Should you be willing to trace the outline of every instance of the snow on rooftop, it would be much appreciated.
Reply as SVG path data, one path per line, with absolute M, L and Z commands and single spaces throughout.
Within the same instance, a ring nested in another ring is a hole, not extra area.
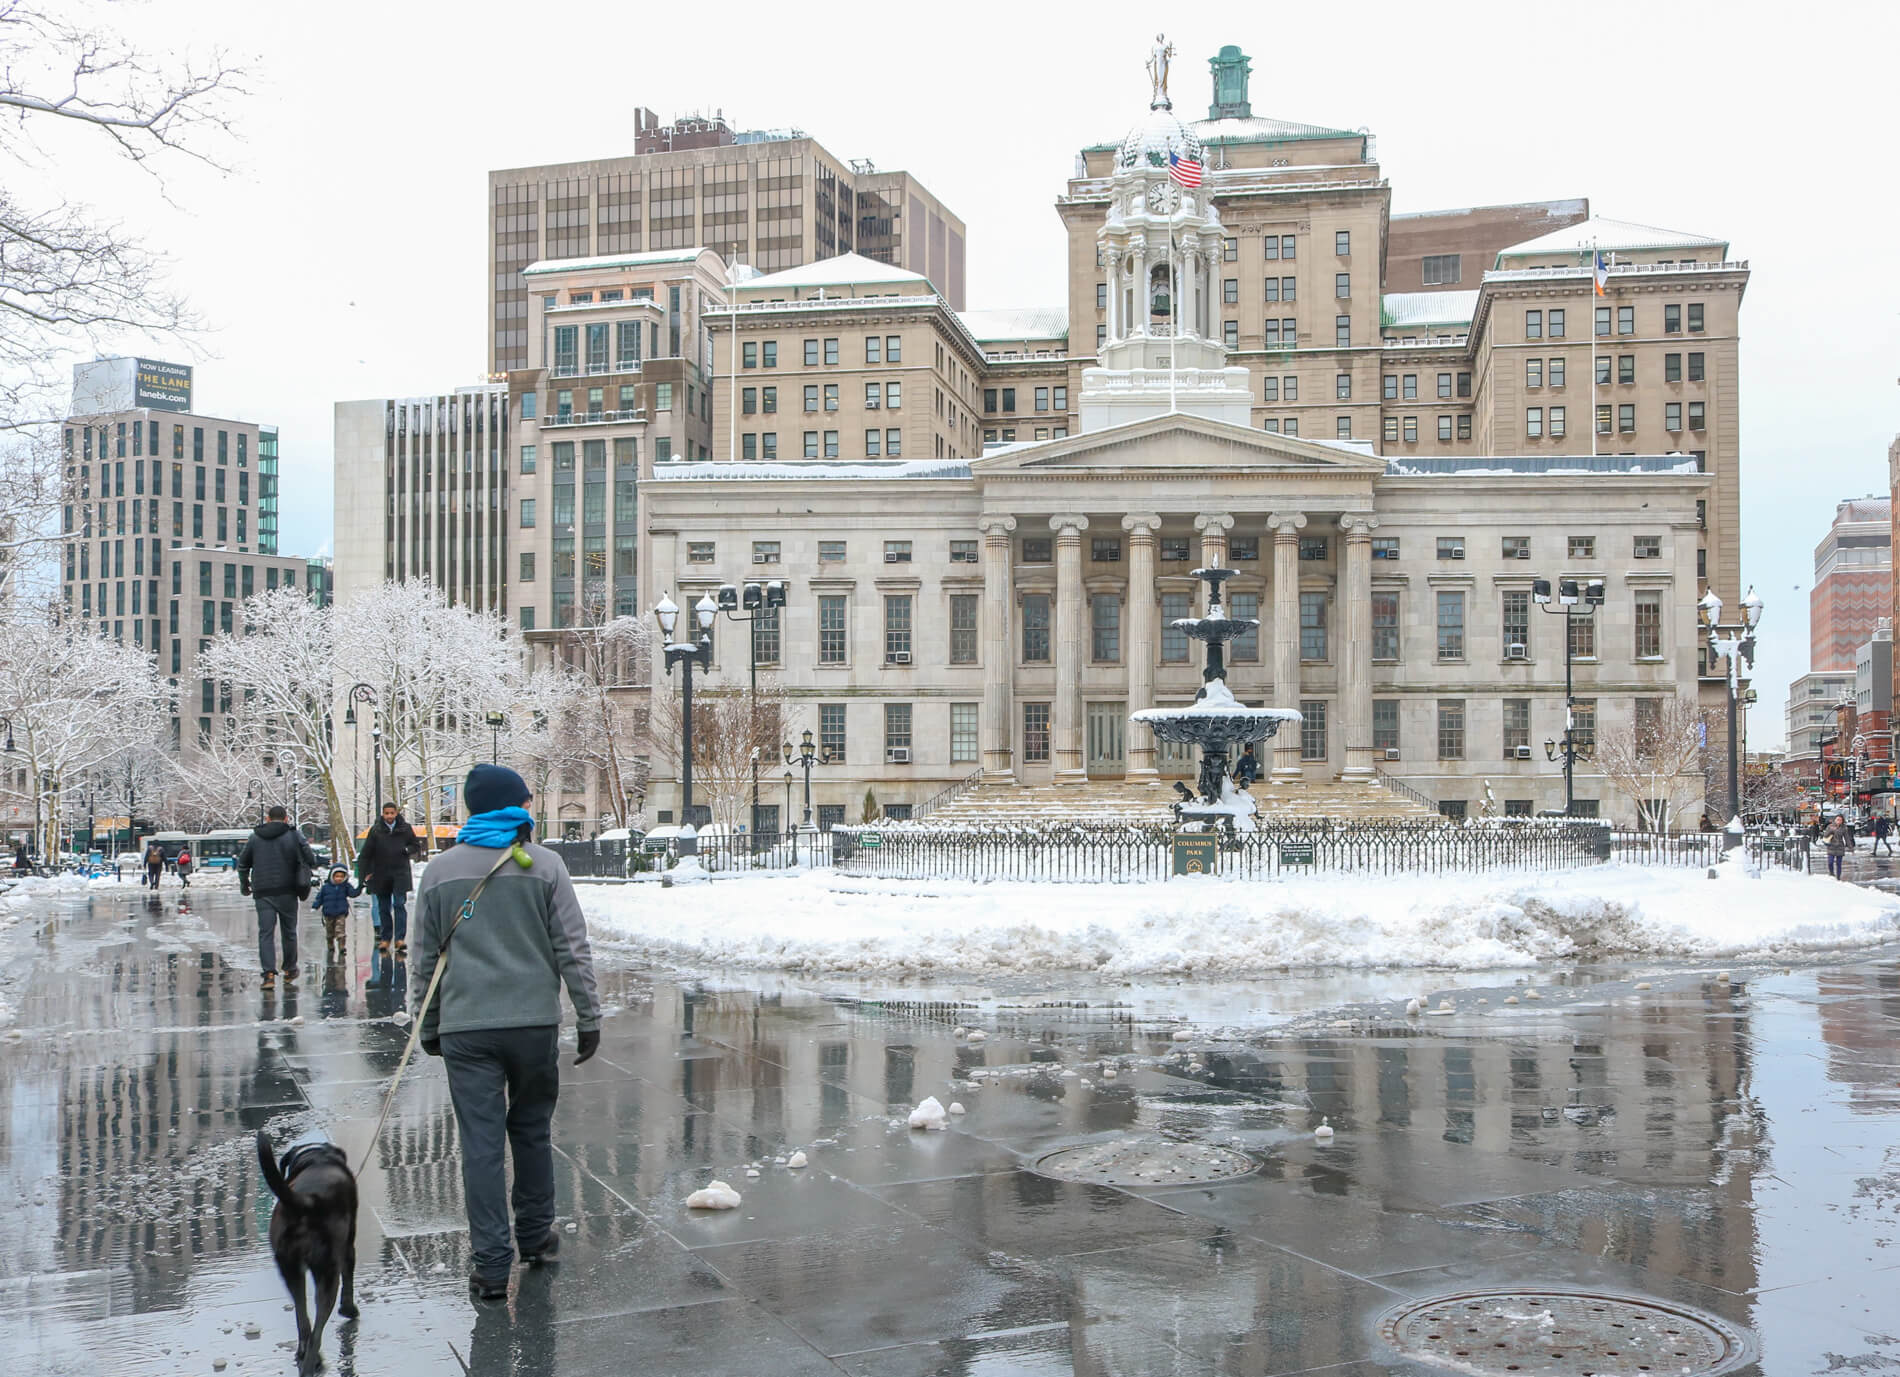
M 1587 220 L 1505 248 L 1498 255 L 1499 264 L 1506 258 L 1555 253 L 1588 253 L 1593 247 L 1602 252 L 1677 249 L 1718 248 L 1726 252 L 1727 241 L 1675 230 L 1597 216 Z
M 1453 291 L 1388 293 L 1382 297 L 1382 326 L 1386 328 L 1444 324 L 1469 325 L 1473 319 L 1479 293 L 1477 289 Z
M 701 245 L 687 248 L 649 251 L 580 258 L 537 260 L 521 270 L 523 275 L 537 275 L 550 273 L 647 266 L 670 263 L 691 263 L 706 250 Z
M 1189 129 L 1204 143 L 1215 141 L 1247 142 L 1288 139 L 1361 137 L 1356 132 L 1261 116 L 1189 121 Z
M 1541 210 L 1552 216 L 1586 215 L 1588 207 L 1587 199 L 1574 198 L 1551 201 L 1537 201 L 1448 208 L 1409 212 L 1394 212 L 1390 217 L 1393 221 L 1465 216 L 1482 211 L 1523 210 Z
M 1027 340 L 1066 339 L 1068 332 L 1068 312 L 1065 306 L 1004 308 L 959 312 L 959 317 L 974 338 L 981 343 Z
M 969 478 L 971 473 L 968 460 L 928 460 L 769 463 L 759 462 L 676 462 L 655 465 L 653 478 L 658 481 L 849 480 L 900 478 Z
M 929 282 L 923 275 L 869 258 L 853 251 L 812 263 L 756 277 L 744 284 L 749 289 L 768 289 L 873 284 L 912 284 Z
M 1626 474 L 1672 474 L 1695 475 L 1702 471 L 1693 455 L 1676 453 L 1664 455 L 1620 455 L 1420 456 L 1386 460 L 1387 477 L 1447 476 L 1452 477 L 1495 476 L 1535 476 L 1566 477 Z

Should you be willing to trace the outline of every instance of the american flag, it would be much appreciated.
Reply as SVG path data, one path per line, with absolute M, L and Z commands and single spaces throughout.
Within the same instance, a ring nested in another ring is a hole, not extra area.
M 1170 150 L 1169 157 L 1169 174 L 1173 181 L 1186 188 L 1197 188 L 1202 184 L 1203 164 L 1196 158 L 1182 156 L 1180 153 Z

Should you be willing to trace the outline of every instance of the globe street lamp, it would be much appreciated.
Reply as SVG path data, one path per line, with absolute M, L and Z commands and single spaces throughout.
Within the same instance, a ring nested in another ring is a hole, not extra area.
M 1574 579 L 1560 579 L 1556 582 L 1554 604 L 1552 580 L 1534 577 L 1531 587 L 1532 600 L 1546 613 L 1564 617 L 1565 727 L 1561 740 L 1547 739 L 1544 744 L 1547 761 L 1563 760 L 1565 791 L 1564 817 L 1575 816 L 1574 769 L 1578 759 L 1589 760 L 1594 756 L 1594 731 L 1587 741 L 1580 738 L 1575 725 L 1575 701 L 1573 689 L 1573 630 L 1575 622 L 1592 617 L 1605 600 L 1604 581 L 1596 579 L 1581 583 Z
M 681 856 L 697 854 L 697 838 L 693 818 L 692 787 L 692 764 L 693 760 L 692 679 L 695 666 L 704 674 L 710 669 L 712 647 L 709 633 L 719 609 L 710 596 L 703 596 L 693 608 L 693 621 L 697 623 L 697 637 L 691 623 L 684 629 L 688 639 L 674 640 L 680 611 L 668 594 L 654 607 L 654 614 L 666 643 L 664 650 L 666 672 L 670 675 L 675 664 L 682 665 L 681 828 L 678 851 Z
M 783 745 L 783 757 L 786 764 L 801 766 L 804 774 L 803 819 L 801 830 L 812 831 L 811 772 L 815 763 L 831 764 L 834 759 L 833 753 L 827 750 L 820 755 L 816 750 L 812 731 L 808 727 L 802 733 L 796 752 L 790 742 Z
M 381 729 L 377 718 L 379 714 L 379 701 L 374 687 L 366 682 L 357 682 L 350 687 L 347 694 L 344 724 L 354 728 L 358 726 L 356 704 L 363 703 L 370 704 L 372 715 L 372 740 L 375 816 L 380 817 L 382 802 L 382 784 L 380 772 L 380 749 Z
M 1752 673 L 1756 644 L 1755 632 L 1763 612 L 1763 604 L 1751 586 L 1741 601 L 1742 619 L 1736 622 L 1722 622 L 1723 600 L 1710 588 L 1697 605 L 1703 615 L 1711 660 L 1719 657 L 1727 661 L 1728 798 L 1730 819 L 1724 830 L 1724 850 L 1738 845 L 1741 837 L 1738 737 L 1738 704 L 1743 660 Z

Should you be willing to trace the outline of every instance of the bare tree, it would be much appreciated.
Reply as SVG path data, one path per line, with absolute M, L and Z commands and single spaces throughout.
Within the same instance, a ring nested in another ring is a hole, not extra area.
M 1776 765 L 1752 765 L 1745 766 L 1742 780 L 1743 812 L 1745 820 L 1758 819 L 1765 815 L 1793 815 L 1810 797 L 1797 779 Z
M 567 663 L 584 687 L 590 703 L 586 738 L 592 748 L 586 764 L 599 772 L 608 808 L 619 827 L 632 826 L 629 800 L 643 793 L 639 765 L 649 754 L 648 686 L 651 675 L 654 631 L 642 617 L 612 615 L 603 581 L 590 582 L 576 614 L 576 624 L 562 635 L 561 646 Z
M 756 761 L 759 780 L 769 780 L 781 758 L 788 702 L 776 677 L 760 681 L 756 703 L 745 689 L 718 689 L 695 693 L 693 717 L 693 767 L 696 804 L 708 807 L 714 822 L 732 833 L 750 825 Z M 662 730 L 670 741 L 680 740 L 681 712 L 677 697 L 669 695 L 661 700 Z
M 595 709 L 595 694 L 577 673 L 561 664 L 538 666 L 523 680 L 516 703 L 507 713 L 507 725 L 502 739 L 503 755 L 520 772 L 533 794 L 541 836 L 558 835 L 559 820 L 546 812 L 556 781 L 565 781 L 574 770 L 591 765 L 595 755 L 588 739 Z
M 1600 731 L 1596 749 L 1596 764 L 1614 788 L 1633 802 L 1639 828 L 1665 833 L 1675 812 L 1702 792 L 1705 723 L 1700 707 L 1688 697 L 1673 697 L 1662 700 L 1653 721 Z
M 99 350 L 116 337 L 174 336 L 195 324 L 183 301 L 166 287 L 160 262 L 135 233 L 51 189 L 37 206 L 26 187 L 31 175 L 56 169 L 96 144 L 151 174 L 161 196 L 163 165 L 182 158 L 218 166 L 211 153 L 229 135 L 228 100 L 240 91 L 241 72 L 216 52 L 203 61 L 146 52 L 112 33 L 98 0 L 0 0 L 0 161 L 0 574 L 56 533 L 53 519 L 63 501 L 66 477 L 53 423 L 65 411 L 60 362 L 76 350 Z

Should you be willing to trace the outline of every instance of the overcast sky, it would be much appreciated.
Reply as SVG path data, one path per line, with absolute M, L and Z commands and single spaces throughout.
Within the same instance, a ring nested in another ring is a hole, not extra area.
M 1063 240 L 1053 205 L 1080 146 L 1117 137 L 1144 113 L 1152 5 L 865 6 L 814 20 L 810 6 L 567 4 L 547 13 L 518 5 L 342 0 L 298 7 L 237 0 L 161 3 L 135 8 L 131 23 L 198 50 L 221 44 L 248 68 L 251 94 L 232 103 L 234 174 L 177 170 L 166 208 L 147 179 L 91 157 L 62 161 L 60 191 L 149 231 L 210 328 L 187 360 L 196 363 L 198 409 L 282 427 L 285 553 L 327 551 L 331 526 L 331 405 L 338 399 L 423 394 L 478 380 L 485 363 L 485 172 L 491 168 L 630 153 L 632 110 L 645 105 L 664 118 L 721 107 L 737 127 L 802 127 L 838 156 L 911 171 L 967 221 L 970 307 L 1063 303 Z M 1198 118 L 1208 99 L 1207 57 L 1232 42 L 1252 56 L 1255 113 L 1373 132 L 1396 211 L 1587 195 L 1596 213 L 1726 238 L 1754 270 L 1742 312 L 1743 570 L 1767 602 L 1751 746 L 1778 743 L 1787 681 L 1806 670 L 1811 557 L 1839 499 L 1886 492 L 1885 448 L 1900 425 L 1900 280 L 1890 243 L 1900 212 L 1889 60 L 1900 32 L 1892 4 L 1653 4 L 1626 10 L 1504 5 L 1245 6 L 1229 19 L 1192 6 L 1171 21 L 1177 111 Z

